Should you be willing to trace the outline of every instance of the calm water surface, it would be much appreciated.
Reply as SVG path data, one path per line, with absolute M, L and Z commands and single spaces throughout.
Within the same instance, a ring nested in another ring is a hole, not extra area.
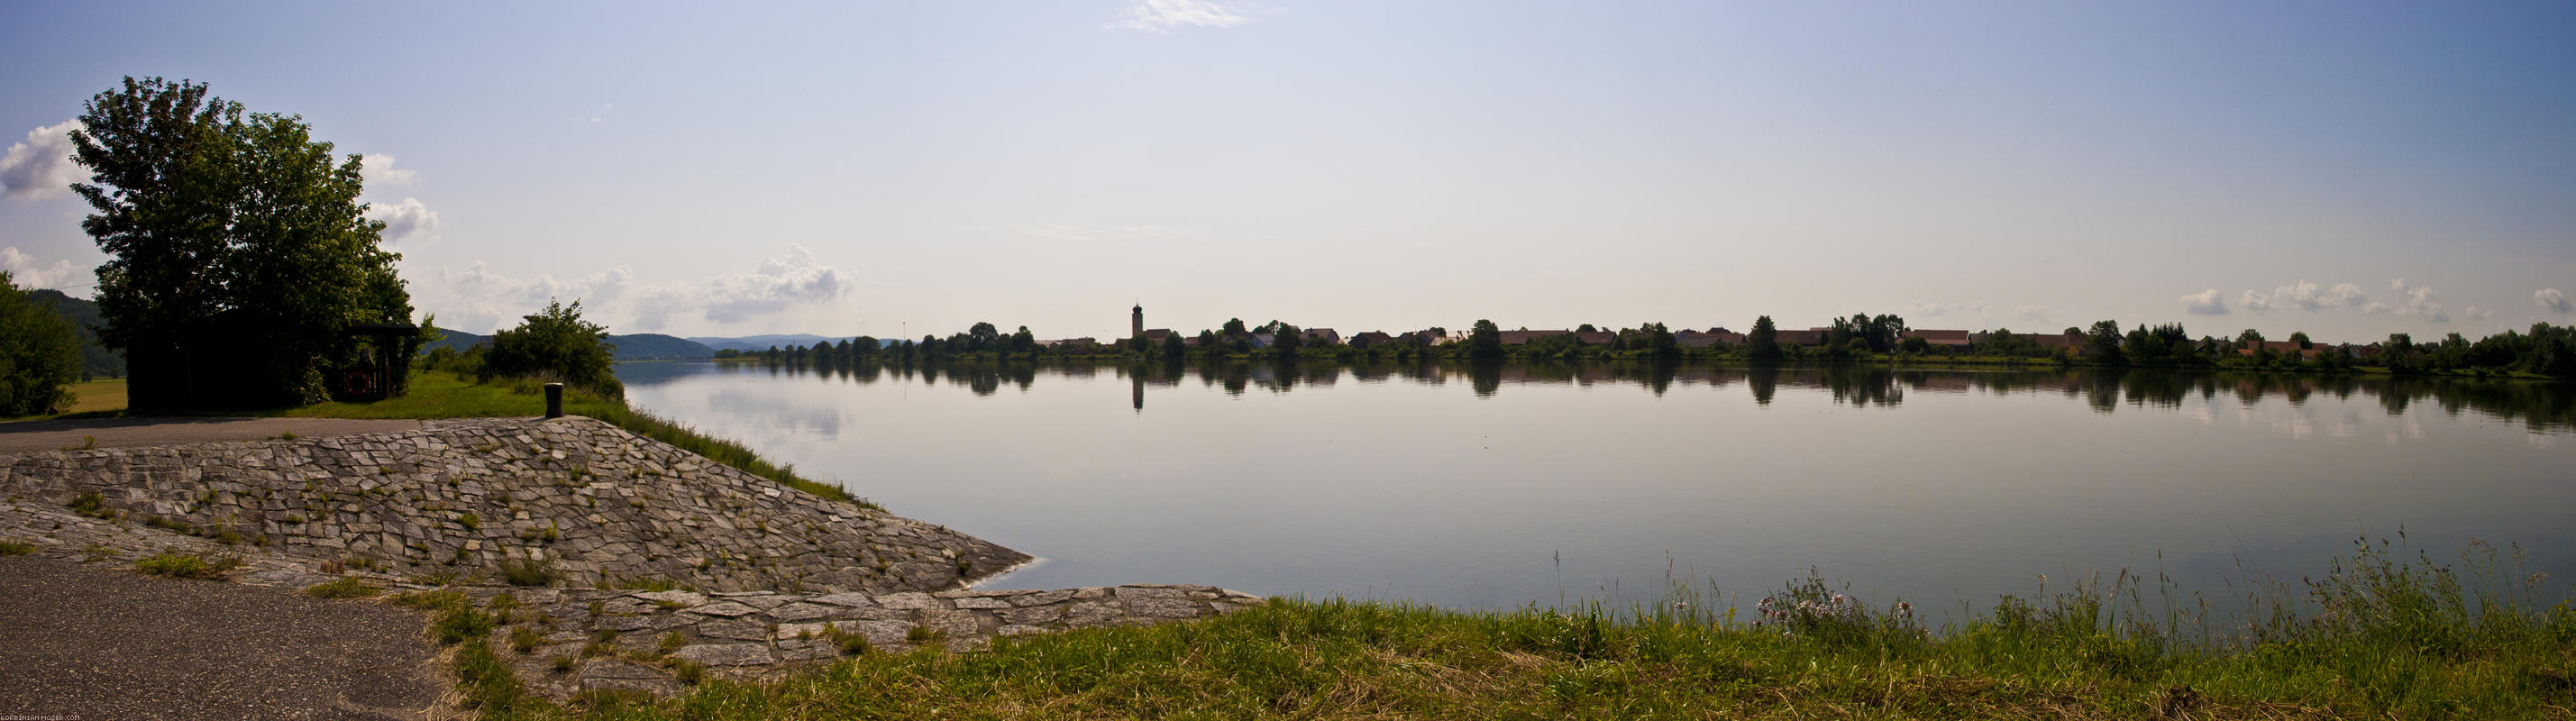
M 2564 384 L 2097 371 L 1923 372 L 1863 368 L 1751 371 L 1694 365 L 1114 366 L 983 365 L 805 370 L 703 362 L 620 366 L 634 404 L 749 444 L 809 476 L 836 481 L 900 514 L 949 526 L 1044 558 L 988 587 L 1047 588 L 1132 582 L 1208 583 L 1263 594 L 1405 599 L 1467 609 L 1660 596 L 1670 578 L 1754 599 L 1813 568 L 1865 598 L 1955 608 L 2093 573 L 2168 573 L 2182 589 L 2218 593 L 2256 573 L 2286 580 L 2320 572 L 2359 537 L 2395 539 L 2449 559 L 2475 539 L 2529 550 L 2528 570 L 2552 573 L 2552 596 L 2565 595 L 2576 564 L 2576 391 Z

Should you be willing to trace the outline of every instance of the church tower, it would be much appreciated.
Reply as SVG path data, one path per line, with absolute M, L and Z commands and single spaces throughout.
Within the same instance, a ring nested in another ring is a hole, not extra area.
M 1142 339 L 1145 335 L 1145 327 L 1141 303 L 1133 307 L 1131 318 L 1131 339 Z

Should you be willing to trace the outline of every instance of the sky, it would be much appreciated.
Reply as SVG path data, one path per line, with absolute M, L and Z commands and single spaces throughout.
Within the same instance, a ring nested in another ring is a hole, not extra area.
M 1047 337 L 1124 337 L 1131 304 L 1145 306 L 1149 328 L 1212 329 L 1231 317 L 1343 331 L 1595 325 L 1748 328 L 1758 314 L 1799 329 L 1855 313 L 1898 314 L 1918 328 L 2053 330 L 2102 320 L 2357 341 L 2574 323 L 2576 319 L 2576 12 L 2571 2 L 1661 2 L 1066 0 L 788 4 L 514 4 L 19 3 L 0 28 L 0 264 L 26 285 L 86 295 L 103 256 L 83 233 L 68 135 L 87 100 L 131 75 L 194 79 L 253 111 L 299 115 L 340 153 L 366 156 L 369 201 L 419 308 L 445 327 L 488 333 L 560 297 L 618 333 L 945 336 L 981 320 Z

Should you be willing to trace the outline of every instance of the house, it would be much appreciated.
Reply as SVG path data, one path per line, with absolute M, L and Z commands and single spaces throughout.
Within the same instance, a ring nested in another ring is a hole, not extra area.
M 1693 329 L 1687 329 L 1674 333 L 1675 342 L 1678 346 L 1688 348 L 1705 348 L 1720 344 L 1736 345 L 1742 343 L 1742 335 L 1728 333 L 1721 327 L 1704 331 Z
M 1929 346 L 1959 349 L 1966 349 L 1970 344 L 1970 332 L 1965 330 L 1911 330 L 1900 335 L 1906 338 L 1922 338 Z
M 1605 345 L 1614 341 L 1617 337 L 1615 333 L 1604 331 L 1574 331 L 1573 334 L 1578 343 L 1585 345 Z
M 2327 346 L 2320 344 L 2312 344 L 2313 347 L 2302 349 L 2296 341 L 2263 341 L 2259 349 L 2282 355 L 2296 353 L 2302 358 L 2311 359 L 2317 358 Z M 2238 354 L 2242 356 L 2253 356 L 2257 348 L 2247 347 L 2238 349 Z
M 1775 330 L 1775 342 L 1780 345 L 1791 345 L 1806 346 L 1821 345 L 1824 341 L 1826 329 L 1812 329 L 1803 331 L 1791 330 Z
M 1269 348 L 1274 342 L 1275 338 L 1274 334 L 1266 332 L 1256 332 L 1248 334 L 1247 338 L 1249 346 L 1254 349 Z
M 1317 328 L 1301 330 L 1301 340 L 1308 344 L 1338 344 L 1342 342 L 1342 337 L 1332 328 Z
M 1523 345 L 1542 338 L 1568 334 L 1572 332 L 1568 330 L 1544 330 L 1534 331 L 1533 330 L 1508 330 L 1499 332 L 1500 344 L 1504 346 L 1514 346 Z
M 1159 345 L 1165 343 L 1167 339 L 1173 335 L 1173 331 L 1169 329 L 1151 329 L 1143 332 L 1142 336 L 1149 344 Z
M 1050 340 L 1040 340 L 1036 342 L 1038 346 L 1061 349 L 1085 349 L 1098 347 L 1099 343 L 1092 337 L 1073 338 Z
M 1385 344 L 1395 341 L 1394 336 L 1378 331 L 1355 333 L 1348 341 L 1349 345 L 1356 347 L 1365 347 Z

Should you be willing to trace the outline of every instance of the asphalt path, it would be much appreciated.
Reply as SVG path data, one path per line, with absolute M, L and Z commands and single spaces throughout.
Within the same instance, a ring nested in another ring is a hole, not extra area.
M 264 440 L 290 433 L 302 439 L 419 429 L 421 420 L 392 419 L 188 417 L 128 418 L 17 421 L 0 423 L 0 454 L 84 447 L 145 447 L 209 442 Z
M 421 613 L 374 600 L 318 600 L 284 589 L 202 580 L 169 579 L 38 556 L 0 557 L 0 717 L 76 717 L 83 721 L 110 719 L 291 719 L 366 720 L 423 718 L 442 693 Z

